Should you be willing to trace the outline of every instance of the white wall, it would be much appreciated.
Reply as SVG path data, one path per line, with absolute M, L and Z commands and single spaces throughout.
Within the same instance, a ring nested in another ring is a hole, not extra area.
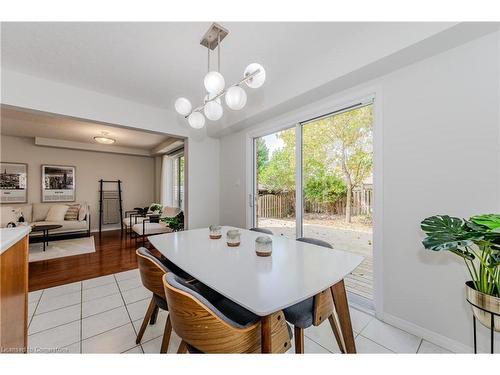
M 219 140 L 207 137 L 204 131 L 196 131 L 192 130 L 172 112 L 96 92 L 35 77 L 4 69 L 1 71 L 1 103 L 11 105 L 118 125 L 133 128 L 143 129 L 166 133 L 172 135 L 188 137 L 188 176 L 189 184 L 188 223 L 191 228 L 206 226 L 219 220 Z
M 246 134 L 241 132 L 222 137 L 220 142 L 221 164 L 220 170 L 221 172 L 221 180 L 220 184 L 221 194 L 220 220 L 222 225 L 231 225 L 243 228 L 246 228 L 246 208 L 249 201 L 246 195 L 246 155 L 245 151 L 246 145 Z
M 33 138 L 1 136 L 1 161 L 28 163 L 28 203 L 36 203 L 41 202 L 41 164 L 58 164 L 76 166 L 76 202 L 86 202 L 90 205 L 92 229 L 97 229 L 99 225 L 99 187 L 98 180 L 122 180 L 123 206 L 124 211 L 139 207 L 146 207 L 153 201 L 154 191 L 154 159 L 149 157 L 75 150 L 39 146 L 35 145 Z M 103 229 L 114 228 L 120 228 L 120 224 L 104 225 Z M 105 184 L 104 189 L 115 190 L 117 185 Z
M 414 64 L 351 90 L 333 95 L 319 103 L 311 103 L 303 108 L 304 112 L 370 87 L 377 87 L 377 103 L 383 131 L 378 150 L 382 165 L 382 196 L 378 196 L 382 211 L 380 215 L 381 223 L 380 261 L 383 268 L 381 289 L 382 301 L 380 316 L 387 321 L 455 350 L 464 350 L 472 345 L 471 313 L 464 299 L 464 281 L 468 278 L 464 266 L 450 254 L 431 253 L 421 247 L 422 234 L 418 225 L 422 219 L 433 214 L 447 214 L 465 217 L 479 213 L 498 212 L 500 204 L 499 157 L 500 153 L 499 120 L 500 49 L 498 33 L 494 33 Z M 221 220 L 222 224 L 245 225 L 245 213 L 248 200 L 246 196 L 246 156 L 244 151 L 248 131 L 227 136 L 221 139 Z M 271 128 L 284 120 L 277 118 L 253 128 Z
M 384 312 L 471 346 L 471 314 L 464 298 L 463 282 L 468 279 L 464 265 L 450 254 L 436 254 L 423 250 L 420 242 L 423 237 L 418 225 L 420 220 L 431 215 L 444 213 L 468 218 L 472 214 L 499 212 L 499 66 L 499 45 L 498 34 L 493 34 L 399 71 L 383 79 L 383 110 L 384 148 L 383 181 L 384 185 L 383 224 Z

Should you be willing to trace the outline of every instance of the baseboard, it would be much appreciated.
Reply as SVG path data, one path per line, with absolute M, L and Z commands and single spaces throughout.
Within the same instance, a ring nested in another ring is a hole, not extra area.
M 373 315 L 375 314 L 373 301 L 366 298 L 358 295 L 354 293 L 347 291 L 348 301 L 350 306 L 366 313 Z
M 422 327 L 415 324 L 394 316 L 390 314 L 384 313 L 381 320 L 393 326 L 420 337 L 432 343 L 442 347 L 455 353 L 473 353 L 473 348 L 462 343 Z

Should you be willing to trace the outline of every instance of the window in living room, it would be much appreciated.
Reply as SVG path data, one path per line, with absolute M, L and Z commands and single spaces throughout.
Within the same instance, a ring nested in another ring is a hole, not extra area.
M 182 153 L 174 157 L 173 164 L 173 198 L 174 206 L 180 208 L 182 211 L 184 208 L 184 154 Z

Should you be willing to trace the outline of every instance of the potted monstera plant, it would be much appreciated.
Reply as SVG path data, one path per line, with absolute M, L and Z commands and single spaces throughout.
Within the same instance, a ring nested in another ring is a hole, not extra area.
M 434 251 L 448 251 L 463 259 L 464 263 L 472 279 L 466 282 L 466 297 L 472 304 L 480 307 L 481 309 L 473 307 L 473 312 L 476 318 L 486 327 L 491 328 L 491 313 L 500 315 L 500 215 L 492 214 L 472 216 L 469 220 L 443 215 L 429 217 L 421 222 L 421 227 L 427 236 L 423 241 L 424 248 Z M 500 317 L 495 315 L 495 330 L 500 332 Z

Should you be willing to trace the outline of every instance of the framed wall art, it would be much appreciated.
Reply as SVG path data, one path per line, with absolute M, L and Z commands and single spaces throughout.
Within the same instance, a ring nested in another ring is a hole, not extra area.
M 42 202 L 64 202 L 75 201 L 76 191 L 76 168 L 73 166 L 49 165 L 42 165 Z
M 0 162 L 0 203 L 27 203 L 28 164 L 22 163 Z

